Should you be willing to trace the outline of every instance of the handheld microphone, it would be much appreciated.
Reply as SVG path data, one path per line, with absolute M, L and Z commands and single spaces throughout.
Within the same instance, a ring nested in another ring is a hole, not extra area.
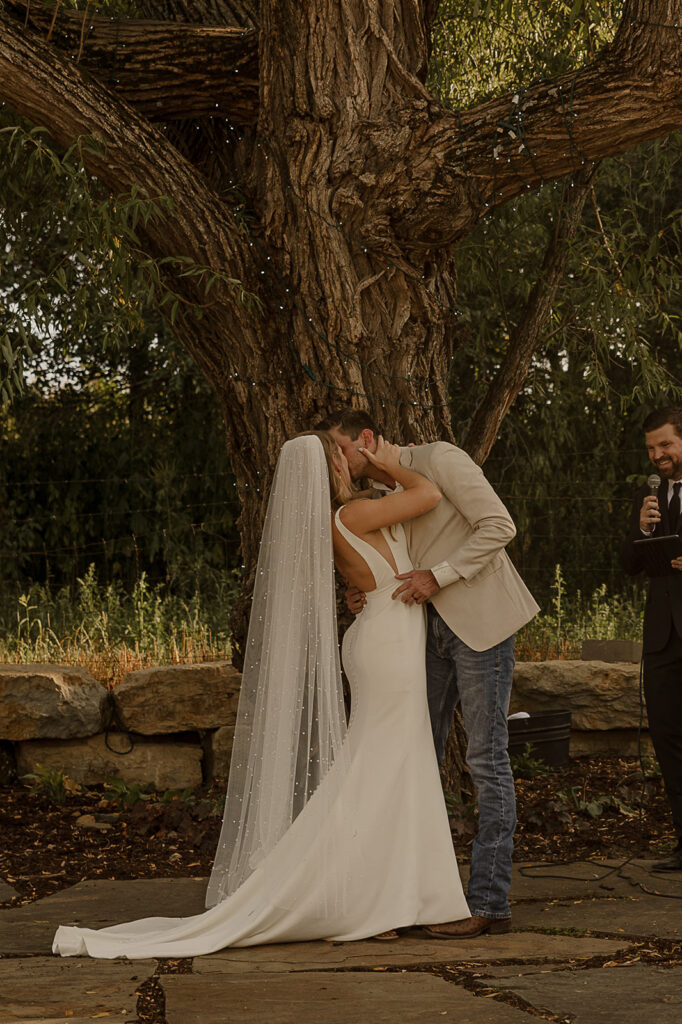
M 658 497 L 658 490 L 661 484 L 661 479 L 659 475 L 655 474 L 651 474 L 647 480 L 647 484 L 651 496 Z

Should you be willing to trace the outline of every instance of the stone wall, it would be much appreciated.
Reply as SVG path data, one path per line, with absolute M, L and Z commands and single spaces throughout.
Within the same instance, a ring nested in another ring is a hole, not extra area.
M 84 670 L 58 665 L 0 665 L 0 740 L 6 753 L 11 740 L 18 775 L 32 773 L 38 764 L 62 772 L 74 780 L 91 786 L 115 777 L 130 783 L 153 783 L 158 790 L 193 788 L 205 781 L 227 776 L 236 716 L 241 676 L 227 661 L 162 667 L 129 673 L 110 693 Z
M 236 719 L 240 674 L 226 661 L 199 664 L 166 666 L 131 673 L 110 693 L 83 669 L 56 665 L 0 665 L 0 786 L 11 776 L 9 764 L 14 759 L 18 775 L 32 773 L 38 764 L 60 771 L 74 780 L 91 786 L 116 777 L 130 783 L 151 783 L 158 789 L 184 789 L 227 776 Z M 511 711 L 569 710 L 572 714 L 571 756 L 638 753 L 639 697 L 639 666 L 635 664 L 560 660 L 516 664 Z M 646 754 L 651 751 L 645 719 L 641 747 Z
M 570 755 L 575 756 L 607 754 L 637 755 L 640 742 L 643 754 L 652 754 L 645 709 L 640 709 L 639 680 L 639 663 L 572 660 L 551 660 L 553 661 L 516 663 L 510 713 L 521 711 L 533 712 L 567 710 L 571 712 Z M 641 739 L 637 740 L 641 715 L 642 721 Z

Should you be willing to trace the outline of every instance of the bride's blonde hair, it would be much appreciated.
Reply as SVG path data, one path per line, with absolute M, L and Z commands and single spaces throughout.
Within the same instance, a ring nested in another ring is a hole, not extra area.
M 323 430 L 313 430 L 300 433 L 295 437 L 310 436 L 317 436 L 322 443 L 328 470 L 332 511 L 335 510 L 353 498 L 355 494 L 340 474 L 334 459 L 338 457 L 339 447 L 331 434 Z

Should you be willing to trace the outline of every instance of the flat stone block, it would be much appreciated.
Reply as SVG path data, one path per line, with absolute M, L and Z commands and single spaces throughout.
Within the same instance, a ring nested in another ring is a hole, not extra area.
M 650 756 L 654 754 L 653 746 L 648 729 L 643 729 L 639 736 L 637 728 L 627 729 L 597 730 L 584 731 L 572 730 L 570 738 L 570 753 L 572 757 L 611 755 L 625 757 L 633 757 L 638 755 L 640 751 L 646 756 Z
M 492 976 L 487 982 L 500 990 L 511 991 L 530 1003 L 537 1009 L 552 1013 L 563 1019 L 569 1018 L 576 1024 L 678 1024 L 682 1016 L 682 968 L 674 967 L 666 969 L 639 963 L 573 972 L 560 970 L 547 973 L 528 973 L 521 967 L 517 978 Z
M 195 664 L 183 664 L 145 669 L 127 674 L 121 684 L 114 688 L 113 695 L 123 725 L 132 731 L 148 735 L 217 728 L 221 726 L 234 726 L 242 675 L 228 662 L 206 662 Z
M 581 658 L 587 661 L 600 661 L 609 663 L 626 662 L 639 664 L 642 654 L 642 643 L 637 641 L 611 639 L 613 640 L 584 639 L 582 643 Z
M 593 862 L 581 861 L 567 863 L 556 862 L 552 864 L 514 863 L 512 871 L 512 884 L 510 894 L 512 904 L 522 901 L 544 901 L 554 899 L 580 899 L 593 896 L 608 897 L 616 890 L 624 895 L 633 894 L 632 884 L 627 877 L 621 877 L 614 869 L 621 861 Z M 516 924 L 516 910 L 513 919 Z
M 227 779 L 229 771 L 235 728 L 234 724 L 219 727 L 212 733 L 205 746 L 204 759 L 206 777 L 212 781 L 218 778 Z
M 301 971 L 354 969 L 361 968 L 371 970 L 389 967 L 406 967 L 437 963 L 454 964 L 486 964 L 494 961 L 540 959 L 554 960 L 575 959 L 588 959 L 596 955 L 613 955 L 630 944 L 624 941 L 512 932 L 504 935 L 484 936 L 468 940 L 449 941 L 433 940 L 407 935 L 393 942 L 381 943 L 372 940 L 335 944 L 323 942 L 295 943 L 255 947 L 226 949 L 218 953 L 195 958 L 193 968 L 194 974 L 283 974 Z
M 0 877 L 0 903 L 4 903 L 9 901 L 18 895 L 11 885 Z
M 212 977 L 188 975 L 162 975 L 160 981 L 166 996 L 166 1024 L 236 1024 L 397 1024 L 430 1024 L 438 1020 L 454 1021 L 458 1024 L 528 1024 L 528 1015 L 501 1002 L 478 998 L 462 988 L 436 977 L 425 974 L 327 973 L 245 976 L 240 978 Z
M 145 917 L 160 916 L 186 917 L 203 912 L 207 879 L 182 879 L 175 878 L 121 881 L 93 880 L 85 881 L 33 903 L 0 911 L 0 954 L 50 954 L 55 931 L 59 925 L 79 925 L 85 927 L 98 928 Z
M 122 1021 L 136 1017 L 137 990 L 143 982 L 154 974 L 156 964 L 155 960 L 138 961 L 133 964 L 122 961 L 95 961 L 91 960 L 33 957 L 29 958 L 0 960 L 0 1024 L 25 1022 L 27 1018 L 36 1018 L 42 1021 L 60 1018 L 70 1022 L 76 1017 L 90 1019 L 98 1013 L 108 1020 Z
M 623 866 L 621 861 L 605 861 L 617 868 L 609 880 L 605 880 L 603 884 L 612 884 L 626 895 L 630 896 L 636 893 L 636 887 L 641 885 L 646 887 L 646 896 L 659 894 L 673 897 L 682 898 L 682 872 L 656 872 L 653 865 L 664 857 L 653 859 L 639 859 L 631 861 Z
M 202 783 L 202 750 L 201 745 L 183 742 L 153 742 L 136 740 L 131 751 L 128 736 L 121 733 L 109 733 L 107 747 L 104 734 L 78 740 L 42 740 L 26 741 L 17 745 L 17 766 L 20 775 L 33 772 L 38 763 L 50 769 L 62 771 L 70 778 L 86 785 L 102 784 L 112 777 L 120 778 L 129 783 L 151 783 L 158 790 L 194 788 Z
M 623 897 L 618 895 L 608 898 L 574 900 L 569 904 L 554 902 L 547 904 L 540 902 L 522 903 L 515 906 L 513 913 L 515 928 L 554 929 L 576 929 L 635 938 L 655 937 L 672 939 L 678 941 L 682 939 L 682 918 L 679 899 L 643 894 Z M 661 891 L 666 892 L 665 888 L 661 884 Z
M 571 710 L 573 730 L 590 730 L 637 729 L 640 718 L 639 691 L 639 665 L 625 663 L 608 664 L 601 661 L 566 660 L 559 659 L 541 662 L 518 662 L 515 667 L 510 712 L 528 711 Z
M 69 666 L 32 664 L 16 665 L 0 664 L 0 739 L 16 741 L 44 738 L 67 738 L 89 736 L 98 732 L 103 726 L 103 712 L 107 696 L 106 688 L 95 680 L 84 668 Z
M 92 1024 L 93 1016 L 81 1017 L 66 1016 L 52 1017 L 24 1017 L 14 1018 L 4 1017 L 0 1015 L 0 1024 Z M 129 1016 L 109 1016 L 110 1020 L 121 1022 L 129 1020 Z

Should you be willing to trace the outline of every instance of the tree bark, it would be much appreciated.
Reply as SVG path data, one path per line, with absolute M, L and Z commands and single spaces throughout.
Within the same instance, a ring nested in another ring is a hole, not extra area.
M 151 121 L 205 117 L 227 117 L 233 125 L 254 124 L 258 113 L 258 36 L 255 29 L 146 20 L 113 20 L 109 17 L 60 8 L 53 26 L 53 11 L 34 5 L 29 7 L 14 0 L 5 0 L 6 6 L 22 24 L 26 21 L 44 42 L 50 34 L 50 43 L 61 53 L 72 59 Z
M 626 15 L 613 45 L 591 66 L 457 114 L 438 105 L 423 87 L 435 2 L 415 0 L 262 0 L 259 11 L 258 103 L 252 127 L 235 132 L 221 116 L 160 129 L 117 93 L 108 68 L 99 81 L 4 11 L 0 15 L 0 99 L 66 147 L 83 135 L 99 143 L 83 150 L 88 169 L 115 195 L 136 186 L 150 197 L 168 197 L 171 213 L 154 217 L 141 229 L 140 245 L 152 258 L 188 257 L 220 278 L 207 300 L 202 280 L 165 270 L 182 303 L 173 329 L 214 387 L 225 417 L 229 451 L 244 509 L 240 525 L 246 573 L 254 566 L 264 502 L 276 454 L 283 440 L 337 405 L 360 404 L 369 408 L 387 436 L 406 441 L 452 437 L 448 407 L 448 369 L 455 338 L 455 278 L 452 244 L 472 229 L 487 210 L 546 180 L 682 125 L 679 33 L 658 26 L 682 21 L 682 0 L 625 0 Z M 188 32 L 207 31 L 189 21 L 214 17 L 221 32 L 230 26 L 254 30 L 255 4 L 246 0 L 149 0 L 144 11 L 155 19 L 166 12 Z M 205 63 L 198 79 L 175 92 L 198 100 Z M 243 290 L 260 298 L 262 316 L 243 304 Z M 227 46 L 222 72 L 235 65 Z M 158 84 L 168 72 L 157 66 Z

